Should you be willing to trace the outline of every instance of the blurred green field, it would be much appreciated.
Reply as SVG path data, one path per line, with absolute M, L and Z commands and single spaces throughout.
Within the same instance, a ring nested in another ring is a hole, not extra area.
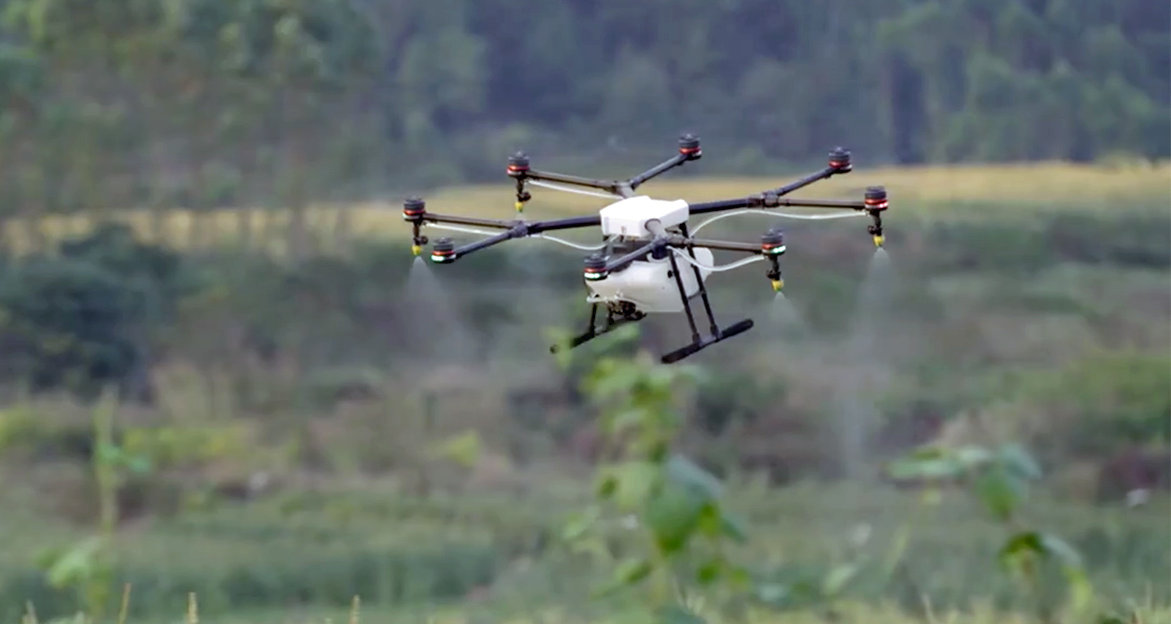
M 369 486 L 347 492 L 289 493 L 243 507 L 224 505 L 152 522 L 119 534 L 119 582 L 131 584 L 130 622 L 176 622 L 190 592 L 197 596 L 202 621 L 273 623 L 343 621 L 354 594 L 360 597 L 365 622 L 532 623 L 603 624 L 638 621 L 626 596 L 591 601 L 589 591 L 604 580 L 605 571 L 559 539 L 562 524 L 587 501 L 582 487 L 570 485 L 517 500 L 487 493 L 417 500 Z M 792 622 L 914 622 L 930 607 L 942 622 L 1034 622 L 1010 614 L 1026 607 L 994 560 L 1003 533 L 967 494 L 948 494 L 939 507 L 921 507 L 917 495 L 886 488 L 809 483 L 762 491 L 758 483 L 740 482 L 729 493 L 729 506 L 747 519 L 751 540 L 732 554 L 764 578 L 782 579 L 855 561 L 864 572 L 834 603 L 781 610 L 761 604 L 749 624 Z M 1171 613 L 1171 591 L 1162 580 L 1171 575 L 1171 536 L 1166 529 L 1171 500 L 1160 494 L 1145 507 L 1086 506 L 1040 496 L 1021 519 L 1066 537 L 1082 552 L 1094 584 L 1100 613 L 1140 606 L 1149 610 L 1145 623 L 1166 622 Z M 68 614 L 69 593 L 50 589 L 32 573 L 38 554 L 50 546 L 67 544 L 83 534 L 47 517 L 33 530 L 36 502 L 0 518 L 0 620 L 16 622 L 19 606 L 30 600 L 44 616 Z M 912 530 L 900 575 L 886 579 L 876 569 L 892 555 L 902 530 Z
M 508 393 L 527 389 L 516 370 L 540 372 L 547 347 L 532 327 L 564 322 L 580 302 L 577 252 L 511 258 L 509 250 L 484 251 L 484 263 L 459 264 L 436 274 L 466 316 L 450 316 L 481 359 L 451 369 L 390 345 L 411 328 L 355 313 L 363 303 L 391 318 L 407 268 L 407 237 L 396 202 L 311 209 L 311 228 L 326 250 L 349 250 L 357 239 L 383 239 L 348 261 L 317 261 L 286 270 L 225 249 L 199 258 L 214 287 L 194 311 L 162 329 L 169 359 L 157 367 L 158 407 L 125 407 L 125 424 L 140 434 L 161 426 L 159 436 L 130 439 L 129 450 L 153 454 L 161 471 L 128 487 L 129 517 L 116 535 L 121 557 L 116 582 L 132 584 L 130 623 L 181 622 L 189 593 L 197 594 L 201 621 L 228 624 L 301 624 L 349 621 L 350 600 L 361 596 L 360 621 L 468 624 L 630 624 L 647 622 L 626 600 L 589 600 L 606 569 L 558 540 L 563 521 L 587 500 L 588 474 L 569 451 L 569 432 L 589 419 L 560 404 L 516 414 Z M 888 248 L 902 275 L 898 313 L 877 331 L 894 353 L 893 386 L 881 397 L 882 425 L 905 425 L 923 411 L 942 415 L 937 438 L 959 443 L 981 439 L 977 424 L 992 423 L 998 435 L 1035 445 L 1048 471 L 1026 520 L 1064 536 L 1084 554 L 1102 613 L 1144 608 L 1141 624 L 1171 621 L 1171 499 L 1159 488 L 1146 506 L 1125 506 L 1134 481 L 1111 482 L 1103 464 L 1144 451 L 1163 454 L 1167 359 L 1167 277 L 1171 166 L 1040 165 L 858 171 L 799 193 L 803 196 L 852 197 L 870 183 L 892 190 Z M 734 553 L 763 576 L 817 573 L 857 558 L 872 567 L 885 558 L 908 523 L 914 525 L 901 577 L 866 576 L 837 603 L 782 610 L 761 607 L 744 624 L 843 622 L 993 624 L 1033 623 L 994 556 L 1004 533 L 972 501 L 958 493 L 927 514 L 912 493 L 870 482 L 843 485 L 810 476 L 838 459 L 834 376 L 855 374 L 841 353 L 859 305 L 858 282 L 873 250 L 859 231 L 817 227 L 803 230 L 790 253 L 789 298 L 810 324 L 795 335 L 760 331 L 749 341 L 696 359 L 723 375 L 693 417 L 729 420 L 729 434 L 695 443 L 713 463 L 774 461 L 797 481 L 767 487 L 733 468 L 730 506 L 748 518 L 752 540 Z M 77 597 L 46 582 L 42 554 L 85 537 L 95 491 L 86 470 L 89 412 L 70 398 L 14 398 L 0 416 L 0 622 L 17 622 L 29 601 L 44 620 L 69 615 Z M 183 211 L 119 213 L 148 241 L 162 237 L 177 249 L 216 248 L 249 232 L 251 252 L 287 249 L 287 210 L 223 211 L 198 223 Z M 439 190 L 425 195 L 432 211 L 511 217 L 511 188 L 504 184 Z M 698 200 L 741 195 L 785 182 L 771 178 L 659 180 L 647 191 Z M 435 465 L 425 449 L 464 427 L 479 430 L 487 458 L 468 471 Z M 714 286 L 722 306 L 747 310 L 772 296 L 757 274 L 730 276 Z M 277 362 L 249 368 L 246 348 L 228 338 L 241 327 L 280 327 Z M 604 201 L 537 188 L 525 216 L 535 219 L 595 209 Z M 259 471 L 286 480 L 272 494 L 244 503 L 213 488 L 246 480 Z M 53 217 L 40 224 L 50 241 L 86 230 L 92 221 Z M 421 425 L 426 390 L 445 398 L 436 430 Z M 14 249 L 29 249 L 28 223 L 10 219 L 4 231 Z M 525 291 L 490 258 L 530 271 Z M 413 490 L 421 473 L 437 483 L 427 496 Z M 545 391 L 563 380 L 553 373 L 535 377 Z

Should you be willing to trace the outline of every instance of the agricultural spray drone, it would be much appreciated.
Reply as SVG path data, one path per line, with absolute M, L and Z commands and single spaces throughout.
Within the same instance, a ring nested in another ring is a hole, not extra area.
M 430 256 L 432 262 L 446 265 L 477 251 L 514 239 L 540 237 L 595 253 L 585 258 L 583 275 L 591 307 L 588 329 L 571 340 L 572 349 L 625 323 L 640 320 L 648 314 L 685 312 L 693 342 L 661 357 L 662 363 L 674 363 L 711 345 L 751 329 L 754 322 L 748 318 L 721 329 L 716 323 L 705 284 L 710 273 L 737 268 L 754 261 L 768 260 L 767 276 L 776 292 L 783 284 L 779 260 L 786 250 L 783 232 L 776 226 L 766 231 L 758 243 L 732 242 L 695 238 L 692 234 L 713 220 L 734 214 L 761 212 L 794 218 L 827 218 L 869 215 L 873 223 L 867 229 L 877 247 L 883 244 L 881 213 L 889 207 L 884 186 L 868 186 L 861 201 L 786 199 L 787 195 L 812 183 L 852 171 L 850 151 L 839 147 L 830 152 L 826 168 L 782 187 L 741 198 L 698 203 L 657 199 L 635 192 L 646 181 L 703 156 L 698 138 L 687 133 L 679 138 L 677 155 L 627 180 L 597 180 L 533 169 L 527 156 L 519 152 L 508 159 L 507 174 L 515 180 L 517 217 L 531 198 L 529 185 L 604 197 L 613 200 L 595 215 L 542 221 L 502 220 L 428 213 L 421 197 L 409 197 L 403 205 L 403 219 L 413 225 L 413 252 L 417 257 L 430 240 L 420 232 L 426 226 L 487 236 L 480 240 L 457 247 L 450 237 L 435 240 Z M 547 236 L 547 232 L 600 226 L 603 242 L 591 247 Z M 845 210 L 849 212 L 812 215 L 783 214 L 774 210 L 781 207 L 806 207 Z M 710 326 L 710 337 L 701 337 L 691 302 L 699 296 Z M 714 266 L 712 249 L 745 253 L 751 256 L 723 266 Z M 713 213 L 725 213 L 700 224 L 689 234 L 688 217 Z M 606 321 L 598 327 L 599 306 L 605 306 Z M 499 232 L 483 231 L 469 228 L 489 228 Z

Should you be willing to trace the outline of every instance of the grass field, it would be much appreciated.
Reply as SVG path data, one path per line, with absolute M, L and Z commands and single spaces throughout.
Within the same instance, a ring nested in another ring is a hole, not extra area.
M 962 215 L 976 205 L 987 211 L 1107 211 L 1121 207 L 1131 210 L 1151 209 L 1163 212 L 1171 208 L 1171 163 L 1102 165 L 1042 164 L 945 166 L 867 169 L 861 166 L 850 174 L 824 181 L 794 193 L 792 197 L 844 199 L 859 199 L 865 186 L 886 185 L 892 203 L 885 220 L 896 225 L 900 214 L 943 219 Z M 251 208 L 231 208 L 203 213 L 200 218 L 203 235 L 193 236 L 195 215 L 183 209 L 168 210 L 160 219 L 144 211 L 116 211 L 111 214 L 128 223 L 149 240 L 161 235 L 171 244 L 181 248 L 238 240 L 244 220 L 253 233 L 251 241 L 281 253 L 290 219 L 289 211 Z M 339 227 L 345 239 L 352 233 L 406 240 L 408 230 L 401 220 L 401 198 L 395 197 L 382 202 L 313 206 L 306 216 L 308 229 L 325 245 L 336 248 Z M 640 190 L 658 197 L 703 201 L 744 196 L 781 185 L 803 174 L 780 175 L 775 178 L 697 177 L 671 178 L 669 174 L 648 184 Z M 445 188 L 422 194 L 432 212 L 507 219 L 515 218 L 512 185 L 505 183 Z M 523 215 L 532 220 L 587 213 L 603 206 L 607 200 L 536 187 Z M 84 233 L 92 221 L 87 215 L 45 217 L 38 226 L 48 240 Z M 14 250 L 27 249 L 29 224 L 17 218 L 6 223 L 5 243 Z
M 391 470 L 376 477 L 338 468 L 368 456 L 380 466 L 412 462 L 408 447 L 423 443 L 403 427 L 382 440 L 410 412 L 409 384 L 396 380 L 379 387 L 390 398 L 320 415 L 330 453 L 311 493 L 292 487 L 248 504 L 194 502 L 175 516 L 132 521 L 117 537 L 125 566 L 116 581 L 132 583 L 130 624 L 314 624 L 352 622 L 443 624 L 645 624 L 649 619 L 617 602 L 588 600 L 589 590 L 608 570 L 584 564 L 551 544 L 567 514 L 584 504 L 583 481 L 549 467 L 565 458 L 508 468 L 526 494 L 494 497 L 490 486 L 469 485 L 467 495 L 415 498 Z M 1093 347 L 1136 343 L 1149 350 L 1165 336 L 1166 270 L 1158 232 L 1128 216 L 1171 211 L 1171 164 L 1098 166 L 1045 163 L 1036 165 L 866 169 L 797 192 L 798 197 L 857 198 L 867 185 L 884 184 L 893 204 L 885 217 L 895 259 L 925 266 L 921 297 L 937 296 L 940 311 L 886 330 L 932 356 L 931 367 L 952 367 L 949 348 L 987 359 L 986 368 L 1014 365 L 1041 368 L 1078 358 Z M 862 524 L 869 528 L 868 555 L 878 558 L 890 549 L 897 529 L 915 522 L 908 564 L 916 584 L 877 582 L 857 588 L 836 604 L 791 611 L 760 610 L 735 624 L 1030 624 L 995 561 L 1005 530 L 969 502 L 957 501 L 930 518 L 918 518 L 914 499 L 894 488 L 804 482 L 762 490 L 740 481 L 729 488 L 730 504 L 752 524 L 751 541 L 738 554 L 764 568 L 830 567 L 848 558 L 843 537 Z M 1086 556 L 1103 612 L 1116 611 L 1123 619 L 1068 619 L 1052 624 L 1171 624 L 1171 501 L 1161 492 L 1145 507 L 1128 509 L 1118 497 L 1096 502 L 1073 469 L 1059 464 L 1046 478 L 1057 487 L 1029 506 L 1028 521 L 1066 537 Z M 17 621 L 31 598 L 44 622 L 63 613 L 44 584 L 38 556 L 48 546 L 75 543 L 87 530 L 54 514 L 54 505 L 84 492 L 84 466 L 0 464 L 0 624 Z M 251 247 L 281 253 L 288 247 L 289 210 L 220 210 L 197 219 L 183 210 L 114 213 L 143 235 L 185 249 L 231 243 L 247 231 Z M 307 221 L 322 250 L 343 250 L 362 236 L 409 242 L 398 197 L 381 202 L 314 206 Z M 499 184 L 439 189 L 424 195 L 431 211 L 512 219 L 512 186 Z M 793 179 L 668 177 L 645 188 L 654 195 L 700 201 L 748 195 Z M 823 318 L 851 301 L 852 279 L 810 264 L 792 277 L 791 301 L 809 304 L 810 318 Z M 774 353 L 762 349 L 758 369 L 803 387 L 778 412 L 818 403 L 825 396 L 812 388 L 817 364 L 776 362 Z M 1006 394 L 1004 406 L 976 404 L 971 408 L 1064 438 L 1071 423 Z M 607 200 L 536 188 L 523 216 L 532 220 L 590 212 Z M 485 393 L 449 409 L 463 417 L 472 410 L 500 439 L 484 438 L 501 454 L 514 433 L 503 403 Z M 216 412 L 194 376 L 165 384 L 163 402 L 196 421 Z M 1089 369 L 1105 394 L 1075 394 L 1111 406 L 1149 403 L 1107 395 L 1116 387 L 1149 399 L 1151 385 L 1114 384 L 1118 379 L 1144 377 L 1131 370 L 1096 366 Z M 194 484 L 222 467 L 257 466 L 286 439 L 274 437 L 227 453 L 206 472 L 189 475 Z M 925 251 L 897 245 L 937 232 L 936 223 L 954 219 L 986 221 Z M 49 217 L 36 224 L 49 242 L 93 226 L 91 218 Z M 1102 216 L 1026 233 L 1017 225 L 1065 211 Z M 9 249 L 30 249 L 29 223 L 10 219 L 2 231 Z M 769 450 L 778 456 L 820 439 L 812 433 L 785 431 L 791 446 Z M 831 260 L 840 248 L 812 243 L 789 254 Z M 327 335 L 345 349 L 382 348 L 339 330 Z M 907 373 L 917 396 L 932 392 L 920 373 Z M 189 592 L 198 598 L 198 617 L 186 615 Z M 508 342 L 491 361 L 522 350 Z M 1032 261 L 1038 268 L 1023 281 L 1017 273 Z M 967 374 L 977 383 L 988 371 L 978 367 Z M 356 614 L 347 605 L 355 593 L 362 599 Z M 1051 397 L 1037 393 L 1037 406 L 1048 408 Z M 311 316 L 298 333 L 314 334 Z M 928 304 L 909 299 L 907 313 Z M 366 430 L 366 420 L 389 424 Z M 734 624 L 712 616 L 710 624 Z M 385 271 L 380 259 L 370 273 Z

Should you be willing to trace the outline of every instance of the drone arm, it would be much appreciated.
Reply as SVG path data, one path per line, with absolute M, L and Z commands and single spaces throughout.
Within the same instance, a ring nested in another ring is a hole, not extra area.
M 681 241 L 677 244 L 672 246 L 677 246 L 685 248 L 705 248 L 718 250 L 749 253 L 752 254 L 762 254 L 763 252 L 760 244 L 751 244 L 747 243 L 702 239 L 690 238 Z
M 666 238 L 659 237 L 655 239 L 643 246 L 634 250 L 629 253 L 607 262 L 604 268 L 604 272 L 607 273 L 618 270 L 644 257 L 657 249 L 667 246 L 670 241 Z
M 507 174 L 517 181 L 517 196 L 518 208 L 531 197 L 524 190 L 524 184 L 526 180 L 532 180 L 545 181 L 603 190 L 616 195 L 620 195 L 620 184 L 616 181 L 599 180 L 564 174 L 532 169 L 528 156 L 520 151 L 509 158 Z
M 493 236 L 458 247 L 453 250 L 453 259 L 464 256 L 469 254 L 517 237 L 514 231 L 510 230 L 498 234 Z
M 671 158 L 633 177 L 627 183 L 632 190 L 647 181 L 673 168 L 681 165 L 691 159 L 687 155 L 681 154 L 677 154 Z
M 866 210 L 869 206 L 863 201 L 831 200 L 795 200 L 779 198 L 775 193 L 771 192 L 738 199 L 697 203 L 689 205 L 689 211 L 691 215 L 704 214 L 739 209 L 751 208 L 806 207 L 839 209 Z
M 502 220 L 460 216 L 435 214 L 436 213 L 425 212 L 418 220 L 422 222 L 444 223 L 502 229 L 510 229 L 514 227 L 514 222 Z
M 587 227 L 600 226 L 601 222 L 601 217 L 597 215 L 591 216 L 574 217 L 557 220 L 535 222 L 528 225 L 528 232 L 531 234 L 537 234 L 542 232 Z
M 684 134 L 678 140 L 678 153 L 665 161 L 635 176 L 626 182 L 631 191 L 649 180 L 671 169 L 702 157 L 702 151 L 699 139 L 692 134 Z

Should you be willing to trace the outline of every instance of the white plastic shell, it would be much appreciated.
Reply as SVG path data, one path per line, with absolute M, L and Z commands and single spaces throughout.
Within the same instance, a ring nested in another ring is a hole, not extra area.
M 649 238 L 654 235 L 645 227 L 648 221 L 657 220 L 666 228 L 686 222 L 689 215 L 689 204 L 684 200 L 660 200 L 645 196 L 636 196 L 617 201 L 600 210 L 601 228 L 604 235 L 613 235 L 636 238 Z
M 589 302 L 608 302 L 625 301 L 635 304 L 638 309 L 647 313 L 677 313 L 683 311 L 683 304 L 668 257 L 634 262 L 625 269 L 611 274 L 601 281 L 585 280 L 592 293 Z M 680 271 L 685 293 L 689 299 L 698 294 L 700 282 L 696 280 L 695 267 L 684 259 L 676 257 L 676 263 Z M 713 253 L 707 248 L 695 248 L 695 262 L 705 266 L 713 266 Z M 711 271 L 699 268 L 701 279 L 705 281 Z

